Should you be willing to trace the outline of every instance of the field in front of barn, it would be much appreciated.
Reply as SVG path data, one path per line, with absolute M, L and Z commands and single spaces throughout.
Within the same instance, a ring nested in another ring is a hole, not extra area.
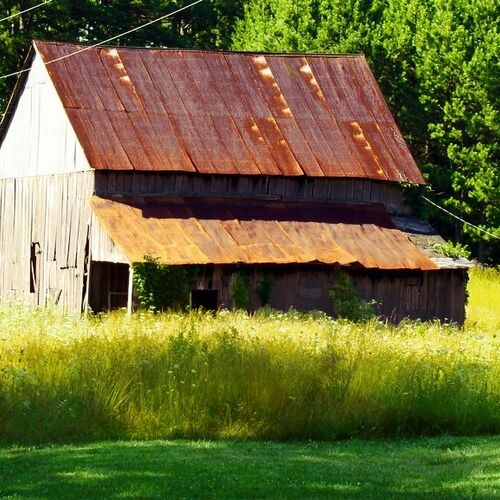
M 465 329 L 436 323 L 404 322 L 395 328 L 375 320 L 357 325 L 318 314 L 265 312 L 251 316 L 241 312 L 162 314 L 138 313 L 129 318 L 122 312 L 101 315 L 87 319 L 45 310 L 31 310 L 4 306 L 0 308 L 0 442 L 22 444 L 86 441 L 100 439 L 231 438 L 286 439 L 331 439 L 351 437 L 408 436 L 451 434 L 471 435 L 500 433 L 500 272 L 493 270 L 473 270 L 469 284 L 470 302 Z

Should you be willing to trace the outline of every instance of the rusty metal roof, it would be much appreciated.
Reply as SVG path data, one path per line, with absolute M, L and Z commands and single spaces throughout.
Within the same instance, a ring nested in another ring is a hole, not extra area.
M 363 206 L 253 200 L 187 198 L 156 198 L 108 199 L 94 196 L 90 203 L 100 223 L 129 262 L 141 262 L 146 254 L 157 257 L 165 264 L 178 265 L 182 264 L 281 263 L 318 263 L 362 266 L 366 268 L 431 270 L 437 268 L 394 224 L 391 218 L 381 206 Z
M 91 165 L 97 169 L 122 170 L 170 170 L 202 173 L 345 177 L 366 178 L 399 182 L 425 183 L 417 167 L 363 56 L 261 54 L 175 49 L 142 49 L 118 47 L 97 47 L 48 65 L 48 71 Z M 80 49 L 79 45 L 51 42 L 35 42 L 35 47 L 45 62 L 67 55 Z

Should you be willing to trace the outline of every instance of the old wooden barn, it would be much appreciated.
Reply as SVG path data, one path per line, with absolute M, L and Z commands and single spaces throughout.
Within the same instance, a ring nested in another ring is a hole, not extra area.
M 467 262 L 443 258 L 431 250 L 438 237 L 429 226 L 415 219 L 403 201 L 403 185 L 425 183 L 363 56 L 262 54 L 170 49 L 92 48 L 66 58 L 83 46 L 50 42 L 34 42 L 26 63 L 27 72 L 20 76 L 0 129 L 0 300 L 39 305 L 55 304 L 67 310 L 100 310 L 133 304 L 129 266 L 150 254 L 171 265 L 197 265 L 200 272 L 191 285 L 194 303 L 232 308 L 231 282 L 242 269 L 247 275 L 252 310 L 260 306 L 256 289 L 264 273 L 272 277 L 271 306 L 278 308 L 318 309 L 333 312 L 328 293 L 340 268 L 350 274 L 363 298 L 377 300 L 379 314 L 397 321 L 403 317 L 434 318 L 463 322 Z

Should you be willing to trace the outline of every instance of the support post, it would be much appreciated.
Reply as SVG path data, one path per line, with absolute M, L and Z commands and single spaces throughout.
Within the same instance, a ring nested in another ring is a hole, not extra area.
M 131 315 L 132 311 L 133 289 L 133 269 L 132 265 L 129 265 L 129 280 L 128 285 L 127 306 L 127 314 Z

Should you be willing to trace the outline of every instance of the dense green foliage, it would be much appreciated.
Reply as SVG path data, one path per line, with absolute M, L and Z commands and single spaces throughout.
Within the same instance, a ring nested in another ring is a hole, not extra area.
M 133 264 L 133 282 L 135 290 L 141 306 L 153 312 L 157 312 L 169 309 L 183 308 L 189 305 L 189 292 L 188 285 L 191 279 L 191 269 L 184 266 L 168 266 L 160 263 L 159 259 L 146 255 L 143 262 Z
M 231 294 L 233 301 L 233 308 L 248 311 L 250 303 L 249 292 L 249 279 L 246 273 L 241 271 L 235 275 L 231 285 Z
M 332 308 L 336 317 L 347 319 L 353 321 L 360 321 L 367 320 L 375 316 L 375 311 L 374 306 L 371 302 L 367 302 L 360 297 L 353 282 L 347 273 L 340 271 L 337 272 L 334 285 L 330 288 L 329 296 L 332 304 Z
M 263 307 L 267 306 L 270 302 L 273 286 L 273 279 L 272 275 L 268 273 L 264 273 L 262 276 L 257 288 L 257 293 L 260 300 L 261 306 Z
M 321 314 L 278 313 L 268 311 L 251 316 L 243 312 L 164 314 L 138 313 L 130 317 L 121 312 L 90 317 L 64 316 L 49 310 L 31 310 L 2 306 L 0 315 L 0 441 L 23 443 L 121 438 L 220 437 L 293 439 L 436 434 L 448 433 L 471 434 L 500 432 L 500 343 L 498 325 L 500 305 L 497 297 L 475 298 L 473 302 L 482 315 L 464 329 L 437 323 L 404 322 L 395 328 L 374 320 L 358 324 L 335 320 Z M 499 273 L 475 272 L 471 290 L 499 291 Z
M 82 445 L 0 449 L 0 490 L 6 498 L 67 499 L 72 498 L 260 498 L 351 498 L 370 499 L 411 498 L 497 498 L 500 488 L 498 473 L 500 466 L 500 437 L 465 438 L 442 437 L 429 439 L 385 441 L 381 440 L 361 441 L 282 443 L 246 441 L 192 441 L 104 442 Z
M 362 0 L 250 0 L 245 8 L 245 17 L 237 26 L 233 47 L 239 49 L 273 51 L 361 52 L 366 55 L 416 159 L 433 189 L 433 198 L 458 215 L 500 236 L 500 128 L 499 113 L 500 95 L 499 34 L 500 4 L 494 0 L 390 0 L 369 2 Z M 499 260 L 500 256 L 500 242 L 462 224 L 430 206 L 421 208 L 441 230 L 457 241 L 474 244 L 474 254 L 481 259 Z M 413 202 L 424 203 L 418 196 Z

